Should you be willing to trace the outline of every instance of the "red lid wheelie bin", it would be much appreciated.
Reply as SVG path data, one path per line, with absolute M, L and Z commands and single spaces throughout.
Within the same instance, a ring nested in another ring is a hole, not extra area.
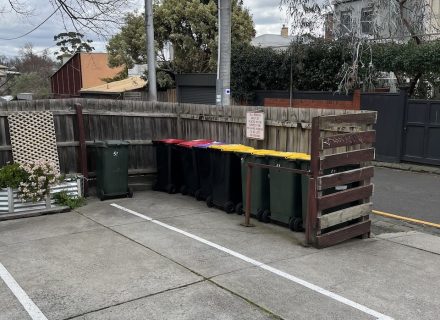
M 180 166 L 182 174 L 182 182 L 179 191 L 184 195 L 189 195 L 193 196 L 199 188 L 199 182 L 197 174 L 197 164 L 195 155 L 193 147 L 213 142 L 212 140 L 202 139 L 186 141 L 173 146 L 178 152 L 180 156 Z

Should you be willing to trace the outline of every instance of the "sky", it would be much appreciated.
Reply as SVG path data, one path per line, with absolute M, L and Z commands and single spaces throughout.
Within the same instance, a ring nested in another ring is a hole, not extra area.
M 29 0 L 24 2 L 33 10 L 32 14 L 28 17 L 19 16 L 11 12 L 6 5 L 7 1 L 0 0 L 0 56 L 4 55 L 9 58 L 19 55 L 20 49 L 27 43 L 31 43 L 35 52 L 39 53 L 43 50 L 48 48 L 51 54 L 57 50 L 53 36 L 65 31 L 64 25 L 59 15 L 55 14 L 41 26 L 28 35 L 19 39 L 11 40 L 3 40 L 3 38 L 12 38 L 23 34 L 29 31 L 38 25 L 50 15 L 55 10 L 50 4 L 50 0 Z M 250 11 L 253 17 L 257 34 L 258 35 L 269 33 L 279 34 L 281 29 L 282 25 L 287 23 L 286 14 L 280 9 L 278 0 L 244 0 L 244 4 Z M 92 39 L 96 52 L 104 52 L 106 40 L 99 38 L 95 35 L 85 32 L 88 39 Z M 143 0 L 134 0 L 138 3 L 131 8 L 127 8 L 127 11 L 133 11 L 136 9 L 143 11 Z

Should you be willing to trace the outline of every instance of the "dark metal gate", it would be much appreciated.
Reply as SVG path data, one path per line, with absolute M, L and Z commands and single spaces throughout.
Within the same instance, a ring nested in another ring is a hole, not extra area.
M 418 100 L 409 100 L 406 109 L 403 136 L 403 151 L 402 160 L 434 165 L 440 165 L 440 101 Z

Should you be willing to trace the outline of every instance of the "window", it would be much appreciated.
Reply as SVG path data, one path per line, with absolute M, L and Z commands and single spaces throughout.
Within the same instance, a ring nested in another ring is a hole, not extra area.
M 363 8 L 361 12 L 361 31 L 363 34 L 367 34 L 369 35 L 373 34 L 373 9 L 371 8 Z
M 351 33 L 352 29 L 351 11 L 343 11 L 345 12 L 341 12 L 340 27 L 341 31 L 340 29 L 342 35 L 346 34 Z

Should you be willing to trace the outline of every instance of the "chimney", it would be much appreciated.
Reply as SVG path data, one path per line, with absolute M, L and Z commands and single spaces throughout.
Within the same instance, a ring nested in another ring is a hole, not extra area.
M 284 37 L 288 37 L 288 27 L 286 27 L 283 23 L 283 27 L 281 29 L 281 36 Z

